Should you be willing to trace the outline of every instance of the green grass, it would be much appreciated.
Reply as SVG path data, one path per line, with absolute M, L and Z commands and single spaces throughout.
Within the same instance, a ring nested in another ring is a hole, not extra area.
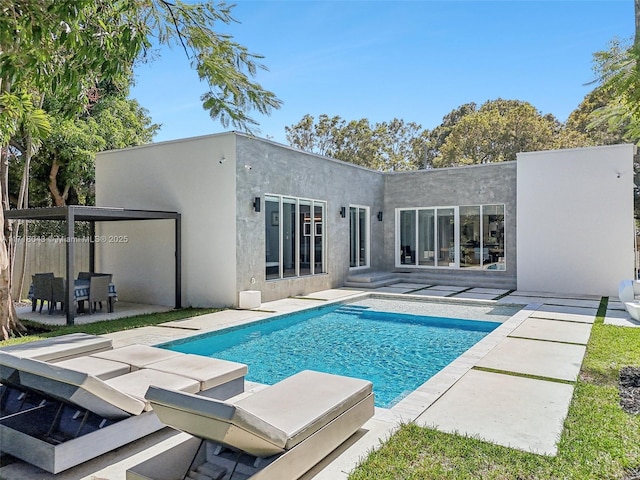
M 604 299 L 593 327 L 579 379 L 576 383 L 573 397 L 555 457 L 540 456 L 487 443 L 470 437 L 448 434 L 406 423 L 378 450 L 370 454 L 349 477 L 350 480 L 502 479 L 506 480 L 609 479 L 637 478 L 631 472 L 640 472 L 640 415 L 632 415 L 623 411 L 619 404 L 618 381 L 620 368 L 629 365 L 640 366 L 640 329 L 611 326 L 602 324 L 606 303 Z
M 220 309 L 183 308 L 166 312 L 141 315 L 131 317 L 72 326 L 52 326 L 29 321 L 23 321 L 23 324 L 27 327 L 29 331 L 36 331 L 39 333 L 35 333 L 13 338 L 5 341 L 0 341 L 0 347 L 14 344 L 25 343 L 39 339 L 72 333 L 81 332 L 90 334 L 99 335 L 146 326 L 156 325 L 162 323 L 220 311 Z

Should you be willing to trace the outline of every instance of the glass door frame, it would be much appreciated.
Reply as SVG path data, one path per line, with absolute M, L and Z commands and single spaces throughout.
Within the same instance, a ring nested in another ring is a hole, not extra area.
M 370 243 L 371 237 L 370 230 L 371 226 L 370 207 L 361 205 L 354 205 L 350 204 L 348 208 L 349 220 L 349 260 L 350 270 L 354 270 L 370 268 Z M 360 265 L 360 246 L 361 242 L 360 215 L 362 211 L 364 212 L 366 237 L 364 245 L 365 251 L 364 257 L 365 265 Z M 351 260 L 353 233 L 351 227 L 351 213 L 352 209 L 355 209 L 356 216 L 355 245 L 356 245 L 355 266 L 351 266 Z
M 395 253 L 394 258 L 395 268 L 415 268 L 430 269 L 428 268 L 449 269 L 460 268 L 459 217 L 459 206 L 440 206 L 436 207 L 395 208 Z M 432 210 L 434 214 L 434 243 L 435 252 L 440 251 L 439 238 L 438 210 L 448 210 L 453 209 L 454 225 L 454 262 L 442 262 L 446 264 L 440 265 L 438 261 L 438 255 L 435 253 L 434 266 L 419 265 L 419 261 L 420 255 L 414 254 L 413 264 L 401 263 L 402 248 L 400 236 L 401 228 L 401 212 L 406 211 L 411 211 L 415 212 L 414 218 L 415 234 L 414 244 L 417 249 L 420 244 L 419 239 L 420 230 L 419 227 L 419 212 L 425 210 Z

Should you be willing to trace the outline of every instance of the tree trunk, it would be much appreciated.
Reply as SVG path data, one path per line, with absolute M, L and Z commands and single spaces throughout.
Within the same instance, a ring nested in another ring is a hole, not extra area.
M 7 339 L 15 333 L 22 332 L 26 330 L 17 317 L 11 294 L 11 260 L 5 234 L 5 222 L 4 211 L 7 197 L 6 194 L 5 183 L 8 170 L 8 153 L 6 147 L 0 148 L 0 171 L 1 175 L 0 184 L 0 196 L 2 207 L 0 210 L 0 243 L 0 333 L 3 339 Z
M 65 197 L 64 193 L 61 193 L 58 187 L 57 182 L 57 175 L 60 169 L 60 165 L 54 156 L 53 160 L 49 175 L 49 182 L 48 187 L 53 199 L 55 206 L 61 207 L 66 205 Z
M 36 150 L 31 133 L 27 133 L 26 136 L 25 162 L 22 179 L 17 208 L 28 208 L 29 202 L 30 163 Z M 22 256 L 22 262 L 20 272 L 18 276 L 19 281 L 18 286 L 18 299 L 22 299 L 22 295 L 26 266 L 27 254 L 29 242 L 26 241 L 28 234 L 28 220 L 22 222 L 23 247 Z M 15 231 L 14 248 L 17 248 L 19 227 Z M 12 276 L 12 280 L 15 276 L 15 258 L 11 268 Z M 12 281 L 11 286 L 14 286 Z

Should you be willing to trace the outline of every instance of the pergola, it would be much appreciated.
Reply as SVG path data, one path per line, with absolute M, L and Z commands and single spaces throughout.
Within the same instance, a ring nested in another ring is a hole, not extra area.
M 73 279 L 74 271 L 75 221 L 81 221 L 91 222 L 91 235 L 95 237 L 95 222 L 100 222 L 146 220 L 174 220 L 175 224 L 175 308 L 181 308 L 181 213 L 169 211 L 140 210 L 106 207 L 82 206 L 73 205 L 62 207 L 38 208 L 6 210 L 4 214 L 6 219 L 25 220 L 57 220 L 66 222 L 66 280 L 67 310 L 66 317 L 67 325 L 73 325 L 75 316 Z M 95 242 L 91 241 L 90 245 L 89 268 L 92 273 L 95 268 Z

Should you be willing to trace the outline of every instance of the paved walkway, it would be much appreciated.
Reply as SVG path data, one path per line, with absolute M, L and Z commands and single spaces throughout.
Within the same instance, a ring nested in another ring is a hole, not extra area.
M 414 421 L 420 425 L 477 436 L 494 443 L 546 455 L 554 456 L 590 333 L 600 301 L 599 297 L 570 296 L 490 289 L 399 283 L 373 292 L 421 297 L 449 297 L 525 304 L 524 308 L 419 388 L 390 409 L 376 409 L 376 414 L 361 431 L 304 476 L 304 480 L 343 480 L 357 463 L 395 431 L 401 422 Z M 263 304 L 259 309 L 251 311 L 229 310 L 159 325 L 109 334 L 116 347 L 137 343 L 151 345 L 246 323 L 343 299 L 368 294 L 353 289 L 333 289 L 298 298 L 291 298 Z M 184 441 L 187 435 L 166 429 L 111 453 L 54 476 L 19 462 L 0 468 L 0 477 L 10 480 L 71 480 L 124 479 L 127 469 Z M 634 327 L 639 326 L 625 315 L 621 305 L 612 300 L 604 323 Z M 247 390 L 261 387 L 247 383 Z

